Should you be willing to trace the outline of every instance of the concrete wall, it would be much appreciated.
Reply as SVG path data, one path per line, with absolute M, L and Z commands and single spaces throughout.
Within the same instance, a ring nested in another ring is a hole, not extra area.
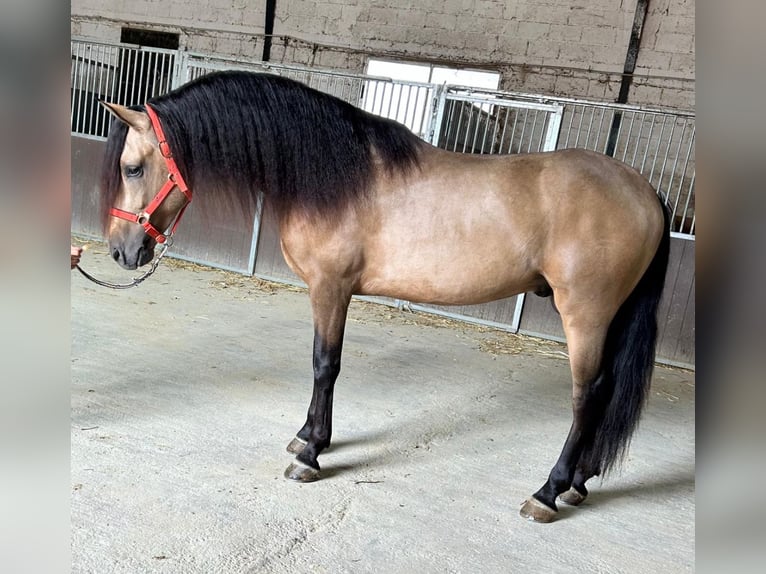
M 503 89 L 612 101 L 617 97 L 637 0 L 421 0 L 415 4 L 409 0 L 277 0 L 271 60 L 286 63 L 298 63 L 361 72 L 370 55 L 501 71 Z M 119 40 L 121 25 L 179 32 L 181 46 L 190 50 L 256 58 L 262 55 L 266 2 L 242 0 L 72 0 L 72 34 L 96 39 Z M 629 102 L 682 109 L 694 108 L 694 0 L 651 0 Z

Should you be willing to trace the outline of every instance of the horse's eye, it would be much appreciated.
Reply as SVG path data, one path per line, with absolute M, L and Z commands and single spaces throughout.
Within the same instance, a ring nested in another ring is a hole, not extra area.
M 139 177 L 143 175 L 143 168 L 140 166 L 126 166 L 124 169 L 125 176 L 129 178 L 134 178 Z

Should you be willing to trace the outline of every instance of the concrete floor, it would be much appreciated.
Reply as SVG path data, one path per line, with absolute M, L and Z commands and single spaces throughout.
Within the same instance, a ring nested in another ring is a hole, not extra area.
M 529 523 L 518 516 L 519 504 L 542 484 L 561 447 L 570 423 L 570 380 L 563 347 L 355 301 L 347 330 L 343 368 L 336 390 L 333 446 L 320 457 L 325 479 L 300 486 L 281 477 L 291 458 L 284 448 L 303 422 L 310 395 L 311 318 L 307 295 L 299 290 L 279 288 L 225 272 L 171 262 L 135 290 L 113 291 L 90 284 L 75 271 L 72 276 L 72 533 L 73 573 L 244 573 L 248 572 L 405 573 L 677 573 L 694 571 L 694 373 L 657 368 L 650 401 L 622 472 L 601 483 L 594 479 L 589 499 L 579 508 L 562 507 L 558 522 L 546 525 Z M 84 253 L 83 267 L 101 276 L 129 278 L 97 247 Z

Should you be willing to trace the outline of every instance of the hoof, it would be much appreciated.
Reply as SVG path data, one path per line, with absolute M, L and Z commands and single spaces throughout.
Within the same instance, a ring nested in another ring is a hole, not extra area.
M 307 443 L 307 442 L 297 437 L 295 437 L 289 444 L 286 449 L 289 453 L 297 455 L 301 453 L 304 449 Z
M 559 499 L 566 504 L 573 506 L 577 506 L 585 500 L 587 495 L 584 495 L 577 490 L 572 486 L 568 491 L 561 494 Z
M 520 510 L 520 515 L 529 520 L 542 523 L 548 523 L 553 521 L 557 515 L 557 511 L 549 507 L 535 498 L 531 496 L 522 506 Z
M 285 478 L 299 482 L 304 482 L 304 483 L 316 481 L 320 479 L 320 474 L 318 469 L 315 469 L 297 460 L 288 466 L 284 473 Z

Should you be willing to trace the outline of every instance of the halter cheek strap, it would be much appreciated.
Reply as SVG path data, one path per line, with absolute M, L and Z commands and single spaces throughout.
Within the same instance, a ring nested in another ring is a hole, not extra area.
M 169 172 L 168 179 L 160 190 L 143 211 L 136 213 L 126 211 L 113 207 L 110 211 L 110 215 L 141 225 L 147 234 L 161 244 L 165 243 L 175 232 L 183 214 L 192 199 L 192 193 L 181 174 L 171 152 L 165 135 L 158 117 L 155 112 L 149 105 L 145 104 L 146 110 L 159 143 L 159 150 L 164 159 Z M 152 215 L 174 188 L 178 188 L 187 198 L 188 202 L 182 207 L 176 217 L 169 234 L 165 234 L 155 227 L 150 220 Z

